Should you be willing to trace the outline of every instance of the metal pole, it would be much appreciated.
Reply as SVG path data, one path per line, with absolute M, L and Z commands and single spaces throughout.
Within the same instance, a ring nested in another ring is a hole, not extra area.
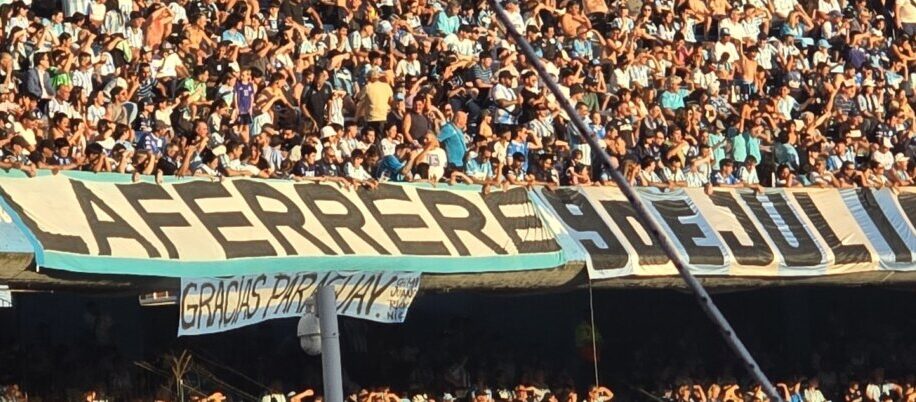
M 333 286 L 321 286 L 317 292 L 318 313 L 321 332 L 321 348 L 323 375 L 324 398 L 325 402 L 343 402 L 343 393 L 342 372 L 337 314 L 337 304 Z
M 703 311 L 716 326 L 726 342 L 741 360 L 745 368 L 762 387 L 763 391 L 774 401 L 783 402 L 782 397 L 757 364 L 753 357 L 738 337 L 728 321 L 714 303 L 702 285 L 687 268 L 687 263 L 677 250 L 675 244 L 649 212 L 634 189 L 617 169 L 617 164 L 599 143 L 597 138 L 590 128 L 581 120 L 575 109 L 560 90 L 559 86 L 552 79 L 531 46 L 512 24 L 508 15 L 498 0 L 488 0 L 499 21 L 521 52 L 525 54 L 530 64 L 538 74 L 546 87 L 553 93 L 560 107 L 567 113 L 571 122 L 589 145 L 593 153 L 597 154 L 603 162 L 611 166 L 610 173 L 614 181 L 633 207 L 637 214 L 659 241 L 660 245 L 672 261 L 687 286 L 694 294 Z

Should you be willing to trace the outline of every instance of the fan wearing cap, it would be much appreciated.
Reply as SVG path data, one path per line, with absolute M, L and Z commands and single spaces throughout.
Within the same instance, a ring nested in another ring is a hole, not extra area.
M 875 89 L 876 85 L 873 79 L 869 78 L 862 81 L 862 90 L 856 99 L 858 109 L 863 117 L 868 121 L 866 131 L 870 132 L 869 127 L 874 127 L 878 120 L 883 119 L 884 111 L 883 103 L 876 93 Z
M 729 61 L 734 62 L 739 61 L 739 53 L 737 48 L 731 37 L 731 31 L 727 28 L 721 28 L 719 32 L 719 39 L 714 46 L 714 54 L 716 60 L 721 60 L 723 54 L 729 54 Z
M 26 147 L 28 145 L 22 137 L 17 135 L 10 140 L 6 148 L 0 149 L 0 169 L 19 169 L 30 176 L 35 176 L 35 166 L 29 158 L 29 154 Z
M 406 57 L 398 61 L 395 70 L 395 76 L 401 78 L 408 76 L 419 77 L 422 73 L 422 67 L 418 57 L 418 50 L 416 46 L 411 45 L 406 48 Z
M 893 186 L 897 187 L 908 186 L 912 186 L 914 183 L 914 177 L 909 165 L 910 158 L 901 153 L 897 153 L 894 157 L 893 167 L 887 172 L 888 177 Z
M 377 132 L 381 131 L 386 121 L 393 102 L 393 98 L 394 92 L 390 84 L 380 79 L 381 73 L 378 69 L 373 68 L 368 71 L 368 82 L 361 93 L 357 106 L 357 117 L 376 128 Z

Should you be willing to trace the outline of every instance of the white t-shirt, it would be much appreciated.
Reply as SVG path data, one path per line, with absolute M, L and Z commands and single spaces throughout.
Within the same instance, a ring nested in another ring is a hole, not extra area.
M 747 33 L 743 24 L 739 21 L 732 21 L 729 17 L 720 21 L 719 25 L 719 29 L 727 28 L 734 39 L 742 40 L 747 37 Z M 735 59 L 730 61 L 736 61 Z
M 744 166 L 740 168 L 739 176 L 740 180 L 744 183 L 751 184 L 759 184 L 759 179 L 756 170 L 751 171 Z
M 518 118 L 513 114 L 517 107 L 515 103 L 518 95 L 512 89 L 498 83 L 491 91 L 491 95 L 494 101 L 503 100 L 514 102 L 506 107 L 497 107 L 496 111 L 495 122 L 501 124 L 516 124 Z
M 362 165 L 356 166 L 353 165 L 352 162 L 348 162 L 345 168 L 345 170 L 347 177 L 357 180 L 364 181 L 371 180 L 372 176 L 368 174 Z
M 34 146 L 37 144 L 36 140 L 36 136 L 33 130 L 29 129 L 25 130 L 18 121 L 13 126 L 14 130 L 18 133 L 18 135 L 22 136 L 25 140 L 30 146 Z
M 461 39 L 454 42 L 448 49 L 452 51 L 459 55 L 464 56 L 473 56 L 479 54 L 479 46 L 476 42 L 469 39 Z
M 271 394 L 265 395 L 261 398 L 261 402 L 287 402 L 287 399 L 285 395 L 278 393 L 274 393 L 276 394 Z
M 493 157 L 506 163 L 508 163 L 507 158 L 507 154 L 508 142 L 504 144 L 501 142 L 495 142 L 493 145 Z
M 424 162 L 429 165 L 429 178 L 442 179 L 445 173 L 445 168 L 447 164 L 447 157 L 443 148 L 436 148 L 426 153 Z
M 173 78 L 177 77 L 177 67 L 183 64 L 182 60 L 176 53 L 172 52 L 161 60 L 157 69 L 157 78 Z
M 418 76 L 421 72 L 421 64 L 419 60 L 410 61 L 405 59 L 399 61 L 396 68 L 395 72 L 396 76 L 401 77 L 407 75 Z
M 721 60 L 722 54 L 728 53 L 730 56 L 728 61 L 733 63 L 739 60 L 738 50 L 733 42 L 729 42 L 723 43 L 719 40 L 715 45 L 715 61 Z
M 893 153 L 889 151 L 883 152 L 879 149 L 872 153 L 872 159 L 880 163 L 887 170 L 891 169 L 894 163 L 894 158 Z
M 833 11 L 841 12 L 841 7 L 838 0 L 818 0 L 818 11 L 822 13 L 827 14 Z
M 87 13 L 92 21 L 103 21 L 106 11 L 106 4 L 102 3 L 93 2 L 88 5 L 87 9 Z
M 381 149 L 381 153 L 382 157 L 394 154 L 396 147 L 401 142 L 387 138 L 384 138 L 380 141 Z

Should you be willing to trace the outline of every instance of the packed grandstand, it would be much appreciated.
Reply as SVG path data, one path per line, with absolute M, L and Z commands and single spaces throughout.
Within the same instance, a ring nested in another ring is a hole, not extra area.
M 1 166 L 33 173 L 38 169 L 211 177 L 243 176 L 333 182 L 371 187 L 382 181 L 421 181 L 494 185 L 609 185 L 608 166 L 599 161 L 495 19 L 486 1 L 223 1 L 67 0 L 62 9 L 40 10 L 20 1 L 2 5 L 0 20 L 5 34 L 0 64 Z M 916 4 L 910 2 L 795 0 L 609 2 L 603 1 L 514 1 L 504 3 L 514 27 L 524 34 L 566 95 L 632 184 L 665 188 L 719 186 L 897 187 L 913 184 L 914 120 L 912 97 Z

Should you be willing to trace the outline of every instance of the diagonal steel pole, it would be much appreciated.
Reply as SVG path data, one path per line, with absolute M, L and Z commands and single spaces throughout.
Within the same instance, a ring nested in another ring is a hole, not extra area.
M 657 221 L 653 219 L 634 189 L 615 167 L 610 169 L 612 178 L 634 208 L 637 214 L 659 241 L 662 248 L 674 264 L 683 280 L 696 298 L 702 309 L 715 325 L 726 342 L 743 363 L 746 369 L 762 387 L 763 391 L 775 402 L 784 402 L 782 398 L 757 363 L 702 285 L 687 268 L 687 263 L 679 253 L 672 239 L 668 237 Z M 521 52 L 525 54 L 531 65 L 554 96 L 559 104 L 570 118 L 571 122 L 588 143 L 593 153 L 597 154 L 607 166 L 617 167 L 612 159 L 600 145 L 596 136 L 582 120 L 548 73 L 531 46 L 511 23 L 508 15 L 498 0 L 488 0 L 500 23 Z

